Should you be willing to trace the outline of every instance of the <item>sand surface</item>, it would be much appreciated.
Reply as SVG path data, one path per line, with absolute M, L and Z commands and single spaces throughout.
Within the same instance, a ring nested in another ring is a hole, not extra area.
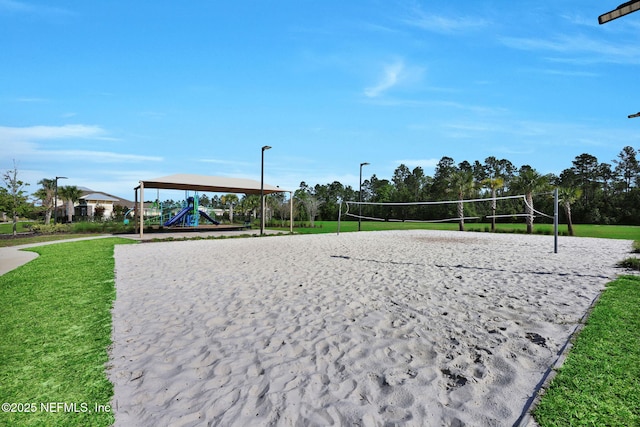
M 518 421 L 544 375 L 604 285 L 622 272 L 613 265 L 629 255 L 631 241 L 559 237 L 559 254 L 553 254 L 553 237 L 428 231 L 393 231 L 176 242 L 116 246 L 116 300 L 113 312 L 113 346 L 108 374 L 115 387 L 114 405 L 117 426 L 392 426 L 510 426 Z

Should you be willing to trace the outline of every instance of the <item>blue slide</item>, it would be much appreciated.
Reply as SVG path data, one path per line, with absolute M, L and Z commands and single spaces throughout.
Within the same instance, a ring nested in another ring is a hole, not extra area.
M 216 225 L 217 225 L 221 224 L 217 221 L 211 218 L 208 214 L 203 211 L 200 210 L 198 211 L 200 216 L 203 217 L 209 221 Z
M 193 211 L 193 205 L 188 207 L 184 208 L 177 214 L 166 222 L 165 221 L 164 226 L 171 226 L 175 225 L 183 219 L 183 217 L 189 214 Z M 198 212 L 201 217 L 203 217 L 212 223 L 216 225 L 220 224 L 219 222 L 213 219 L 207 214 L 200 210 Z
M 182 220 L 183 217 L 193 211 L 193 207 L 185 207 L 177 214 L 166 222 L 165 221 L 164 226 L 171 226 Z

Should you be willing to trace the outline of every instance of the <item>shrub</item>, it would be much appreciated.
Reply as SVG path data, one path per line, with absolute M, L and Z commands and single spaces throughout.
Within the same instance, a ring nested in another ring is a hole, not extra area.
M 72 224 L 71 230 L 76 233 L 135 233 L 135 227 L 132 223 L 126 225 L 119 221 L 107 221 L 101 222 L 80 222 Z
M 41 234 L 47 234 L 66 233 L 70 232 L 71 228 L 70 224 L 39 224 L 33 223 L 26 226 L 31 232 Z
M 640 258 L 632 257 L 631 257 L 617 263 L 618 266 L 624 268 L 640 271 Z
M 94 219 L 98 221 L 102 221 L 104 216 L 104 213 L 106 209 L 104 206 L 98 205 L 97 205 L 94 210 Z

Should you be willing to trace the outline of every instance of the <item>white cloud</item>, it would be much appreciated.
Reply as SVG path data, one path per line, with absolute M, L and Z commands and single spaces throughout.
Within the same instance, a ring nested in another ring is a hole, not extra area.
M 40 151 L 39 155 L 52 156 L 58 157 L 61 160 L 83 160 L 86 162 L 106 163 L 121 162 L 158 162 L 163 160 L 163 157 L 128 154 L 124 154 L 112 152 L 100 151 L 78 150 L 60 150 L 56 151 Z
M 0 10 L 4 10 L 14 12 L 29 12 L 33 10 L 33 7 L 25 3 L 11 0 L 0 0 Z
M 449 17 L 441 15 L 431 14 L 424 12 L 421 7 L 416 7 L 411 12 L 411 16 L 401 22 L 424 30 L 439 33 L 451 34 L 452 33 L 466 32 L 470 30 L 475 30 L 479 28 L 485 27 L 489 24 L 485 19 L 477 17 L 461 16 Z
M 364 90 L 364 94 L 368 97 L 373 98 L 380 96 L 381 94 L 397 85 L 402 77 L 402 74 L 405 68 L 404 63 L 399 61 L 395 63 L 385 66 L 383 74 L 381 78 L 377 84 Z
M 566 55 L 560 58 L 548 58 L 553 61 L 563 62 L 570 62 L 582 64 L 589 63 L 605 63 L 636 64 L 640 63 L 640 46 L 619 42 L 608 42 L 594 39 L 581 35 L 571 36 L 563 35 L 551 39 L 533 38 L 504 37 L 499 40 L 506 46 L 520 50 L 550 52 Z
M 78 125 L 66 125 L 62 126 L 42 126 L 20 127 L 6 127 L 0 126 L 0 141 L 5 142 L 27 141 L 70 138 L 94 138 L 103 136 L 106 132 L 99 126 Z
M 21 97 L 16 99 L 17 102 L 26 103 L 39 103 L 48 102 L 49 100 L 45 98 L 31 97 Z
M 15 158 L 35 160 L 46 160 L 52 162 L 79 161 L 93 163 L 138 162 L 156 162 L 163 161 L 162 157 L 154 156 L 80 149 L 64 149 L 54 150 L 42 148 L 42 141 L 58 140 L 73 141 L 92 139 L 101 141 L 108 140 L 117 140 L 107 136 L 107 132 L 99 126 L 77 125 L 66 125 L 62 126 L 0 127 L 0 142 L 5 149 L 0 153 L 0 160 Z
M 30 3 L 11 0 L 0 0 L 0 12 L 4 11 L 12 13 L 19 13 L 37 15 L 74 15 L 71 11 L 57 7 L 38 5 L 37 6 Z

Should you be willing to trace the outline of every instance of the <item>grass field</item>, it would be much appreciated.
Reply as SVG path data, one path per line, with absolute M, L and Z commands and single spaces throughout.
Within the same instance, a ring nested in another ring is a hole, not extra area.
M 626 276 L 610 282 L 587 321 L 568 356 L 533 414 L 540 426 L 640 426 L 640 309 L 640 276 Z
M 41 255 L 29 263 L 0 277 L 0 375 L 0 402 L 16 403 L 15 410 L 27 408 L 33 412 L 0 412 L 0 426 L 107 426 L 114 422 L 111 412 L 94 413 L 95 405 L 108 405 L 113 394 L 113 386 L 105 376 L 105 365 L 108 360 L 107 350 L 111 343 L 111 307 L 115 297 L 113 245 L 132 243 L 126 239 L 110 238 L 43 246 L 31 249 Z M 65 412 L 63 408 L 53 407 L 58 412 L 47 412 L 40 406 L 51 402 L 75 405 Z
M 576 237 L 583 237 L 610 238 L 619 239 L 640 240 L 640 226 L 622 226 L 579 224 L 574 226 Z M 445 230 L 458 230 L 458 223 L 438 223 L 380 222 L 364 221 L 361 226 L 362 231 L 394 230 L 399 229 L 422 229 Z M 315 221 L 315 228 L 294 228 L 294 231 L 303 234 L 328 233 L 336 233 L 338 229 L 338 221 Z M 507 233 L 526 233 L 526 224 L 497 224 L 497 231 Z M 472 231 L 486 232 L 490 231 L 490 223 L 469 223 L 465 225 L 465 230 Z M 357 221 L 341 221 L 340 226 L 340 232 L 350 232 L 357 231 L 358 227 Z M 553 235 L 553 224 L 535 224 L 534 233 Z M 566 225 L 560 225 L 559 230 L 559 235 L 567 235 Z
M 37 236 L 21 237 L 4 239 L 0 239 L 0 247 L 18 246 L 19 245 L 37 243 L 48 242 L 52 242 L 71 239 L 95 236 L 97 234 L 80 234 L 72 233 L 66 234 L 41 235 Z
M 0 223 L 0 234 L 12 234 L 13 232 L 13 224 L 11 223 Z M 27 227 L 28 224 L 31 224 L 28 222 L 17 222 L 16 228 L 18 233 L 20 233 L 29 231 Z
M 113 387 L 106 377 L 105 370 L 111 338 L 111 307 L 115 295 L 113 245 L 133 243 L 126 239 L 110 238 L 86 241 L 63 243 L 34 248 L 40 257 L 0 278 L 0 401 L 17 404 L 36 404 L 34 413 L 0 412 L 0 425 L 23 426 L 110 426 L 114 421 L 109 412 L 94 413 L 95 405 L 108 405 L 113 393 Z M 565 364 L 542 400 L 536 415 L 541 426 L 605 425 L 640 425 L 640 405 L 637 391 L 640 387 L 640 314 L 640 278 L 628 276 L 613 282 L 608 287 L 579 337 Z M 594 237 L 633 238 L 640 232 L 639 227 L 579 226 L 579 235 Z M 45 412 L 40 405 L 53 402 L 74 405 L 71 412 Z M 323 222 L 311 231 L 336 232 L 337 222 Z M 363 223 L 363 230 L 388 229 L 387 223 Z M 357 231 L 357 222 L 344 222 L 342 231 Z M 423 224 L 393 224 L 394 228 L 424 228 Z M 455 224 L 436 224 L 438 229 L 457 229 Z

